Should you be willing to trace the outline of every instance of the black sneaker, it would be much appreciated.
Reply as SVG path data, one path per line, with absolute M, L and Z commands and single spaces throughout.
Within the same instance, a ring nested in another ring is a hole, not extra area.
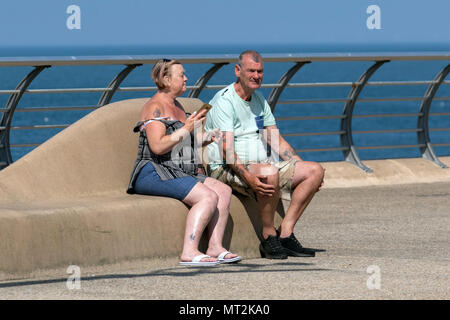
M 285 251 L 281 245 L 279 238 L 276 236 L 268 236 L 268 238 L 262 241 L 259 248 L 260 250 L 261 256 L 262 258 L 275 259 L 287 259 L 287 255 Z
M 315 250 L 310 249 L 308 248 L 304 248 L 296 238 L 292 232 L 291 235 L 287 238 L 285 238 L 279 237 L 279 240 L 285 252 L 288 256 L 303 257 L 314 257 L 315 255 Z

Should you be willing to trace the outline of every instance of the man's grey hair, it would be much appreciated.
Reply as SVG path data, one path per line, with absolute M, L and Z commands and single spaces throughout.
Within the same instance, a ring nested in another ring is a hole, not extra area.
M 252 60 L 255 62 L 262 62 L 262 58 L 261 54 L 256 51 L 252 50 L 247 50 L 245 51 L 244 51 L 239 55 L 238 62 L 241 67 L 242 65 L 242 61 L 244 56 L 246 55 L 250 55 Z

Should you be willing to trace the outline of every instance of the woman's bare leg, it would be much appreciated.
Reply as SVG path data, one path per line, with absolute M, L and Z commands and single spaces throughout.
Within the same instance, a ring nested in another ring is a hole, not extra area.
M 216 193 L 201 183 L 197 183 L 183 201 L 186 204 L 191 207 L 187 215 L 183 249 L 181 255 L 181 261 L 192 261 L 193 258 L 203 253 L 198 250 L 199 243 L 203 232 L 217 210 L 217 206 L 219 198 Z M 217 258 L 205 258 L 201 261 L 217 261 Z
M 207 178 L 204 183 L 204 185 L 214 191 L 218 197 L 217 209 L 208 225 L 208 232 L 209 240 L 207 254 L 213 257 L 216 257 L 226 250 L 223 246 L 223 239 L 225 230 L 229 216 L 229 209 L 232 191 L 231 187 L 213 178 Z M 232 258 L 238 256 L 231 253 L 225 256 L 227 258 Z

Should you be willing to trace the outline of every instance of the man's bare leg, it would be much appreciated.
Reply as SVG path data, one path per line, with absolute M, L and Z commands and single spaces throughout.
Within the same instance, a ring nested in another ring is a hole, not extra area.
M 291 202 L 280 227 L 280 237 L 284 238 L 288 237 L 293 233 L 295 225 L 314 196 L 322 182 L 324 177 L 324 170 L 320 164 L 314 162 L 302 161 L 296 162 L 292 184 L 293 193 L 292 193 Z
M 279 180 L 278 169 L 271 165 L 267 164 L 254 164 L 250 166 L 249 171 L 254 174 L 263 175 L 267 177 L 261 181 L 264 183 L 269 184 L 275 186 L 275 192 L 270 196 L 268 196 L 257 194 L 257 198 L 259 213 L 261 218 L 262 226 L 262 236 L 265 240 L 269 235 L 275 236 L 276 232 L 274 224 L 274 218 L 276 209 L 278 205 L 279 199 Z

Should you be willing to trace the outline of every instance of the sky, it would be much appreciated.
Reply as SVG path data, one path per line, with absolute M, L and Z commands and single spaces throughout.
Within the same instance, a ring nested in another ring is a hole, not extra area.
M 305 49 L 316 51 L 333 49 L 352 50 L 367 48 L 388 51 L 401 47 L 413 50 L 450 50 L 450 0 L 253 0 L 69 0 L 2 0 L 0 6 L 0 56 L 6 52 L 25 53 L 31 48 L 42 47 L 101 48 L 120 47 L 125 50 L 134 46 L 167 47 L 193 47 L 204 48 L 266 45 L 295 51 Z

